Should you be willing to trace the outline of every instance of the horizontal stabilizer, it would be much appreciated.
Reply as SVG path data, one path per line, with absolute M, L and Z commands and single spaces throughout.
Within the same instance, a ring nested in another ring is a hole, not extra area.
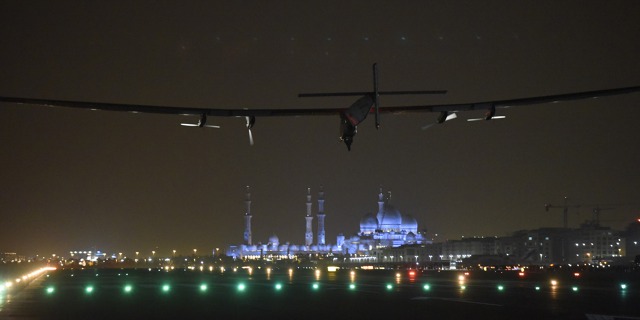
M 321 97 L 344 96 L 353 96 L 372 95 L 376 92 L 334 92 L 332 93 L 304 93 L 298 94 L 298 97 Z M 424 90 L 420 91 L 379 91 L 378 94 L 381 95 L 411 95 L 434 94 L 446 94 L 448 90 Z

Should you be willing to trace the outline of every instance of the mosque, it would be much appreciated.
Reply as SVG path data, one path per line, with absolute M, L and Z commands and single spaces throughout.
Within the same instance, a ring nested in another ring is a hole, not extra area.
M 318 194 L 318 211 L 315 217 L 317 222 L 317 238 L 314 244 L 311 188 L 307 188 L 306 205 L 306 215 L 305 244 L 280 243 L 278 236 L 273 234 L 266 243 L 253 243 L 252 234 L 251 193 L 247 185 L 245 203 L 245 214 L 244 243 L 239 245 L 230 245 L 226 252 L 227 256 L 239 259 L 289 259 L 301 255 L 315 254 L 324 255 L 349 255 L 372 256 L 373 250 L 394 247 L 411 244 L 426 244 L 431 243 L 423 232 L 418 232 L 418 223 L 412 216 L 401 213 L 388 203 L 390 199 L 390 194 L 385 198 L 381 187 L 378 196 L 378 214 L 367 213 L 360 219 L 360 232 L 349 237 L 345 237 L 342 233 L 338 234 L 335 244 L 330 244 L 325 241 L 325 229 L 324 224 L 326 216 L 324 209 L 324 194 L 322 187 Z

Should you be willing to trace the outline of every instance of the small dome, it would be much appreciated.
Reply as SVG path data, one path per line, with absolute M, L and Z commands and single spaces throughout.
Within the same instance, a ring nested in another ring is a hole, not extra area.
M 416 239 L 416 237 L 414 233 L 413 232 L 409 232 L 406 236 L 406 241 L 415 241 Z
M 401 230 L 414 233 L 414 237 L 417 231 L 418 227 L 417 220 L 410 215 L 402 214 L 402 219 Z
M 291 245 L 290 244 L 289 249 L 291 252 L 295 252 L 299 250 L 299 247 L 298 246 L 294 244 L 295 245 Z
M 378 225 L 378 221 L 375 216 L 371 213 L 368 213 L 364 215 L 360 221 L 360 231 L 363 233 L 369 232 L 373 232 L 377 229 Z
M 316 245 L 311 245 L 310 247 L 310 251 L 318 251 L 318 246 Z
M 274 245 L 276 245 L 276 247 L 279 243 L 279 238 L 275 234 L 269 237 L 269 244 Z

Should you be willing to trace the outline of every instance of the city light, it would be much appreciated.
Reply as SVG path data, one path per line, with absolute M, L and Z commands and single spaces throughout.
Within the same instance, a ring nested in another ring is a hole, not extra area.
M 557 286 L 558 282 L 555 280 L 551 280 L 550 282 L 552 286 Z

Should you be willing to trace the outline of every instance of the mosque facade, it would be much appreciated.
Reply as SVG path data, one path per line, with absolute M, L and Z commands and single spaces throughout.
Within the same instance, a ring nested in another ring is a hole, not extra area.
M 404 245 L 431 243 L 423 232 L 419 231 L 417 221 L 411 216 L 400 212 L 389 204 L 390 194 L 385 198 L 381 187 L 378 197 L 378 209 L 376 214 L 368 213 L 363 216 L 360 221 L 360 232 L 347 237 L 341 233 L 337 236 L 334 244 L 327 243 L 325 237 L 324 191 L 321 189 L 318 194 L 318 210 L 314 218 L 312 214 L 312 202 L 311 189 L 307 187 L 305 225 L 305 240 L 304 244 L 281 243 L 277 235 L 270 236 L 266 242 L 255 242 L 252 235 L 251 193 L 247 185 L 245 202 L 244 227 L 244 242 L 239 245 L 231 245 L 227 248 L 226 255 L 238 259 L 265 259 L 272 260 L 290 259 L 303 255 L 317 254 L 325 256 L 334 255 L 355 255 L 367 257 L 374 257 L 374 250 L 397 247 Z M 313 221 L 315 217 L 316 223 L 316 237 L 314 242 Z

